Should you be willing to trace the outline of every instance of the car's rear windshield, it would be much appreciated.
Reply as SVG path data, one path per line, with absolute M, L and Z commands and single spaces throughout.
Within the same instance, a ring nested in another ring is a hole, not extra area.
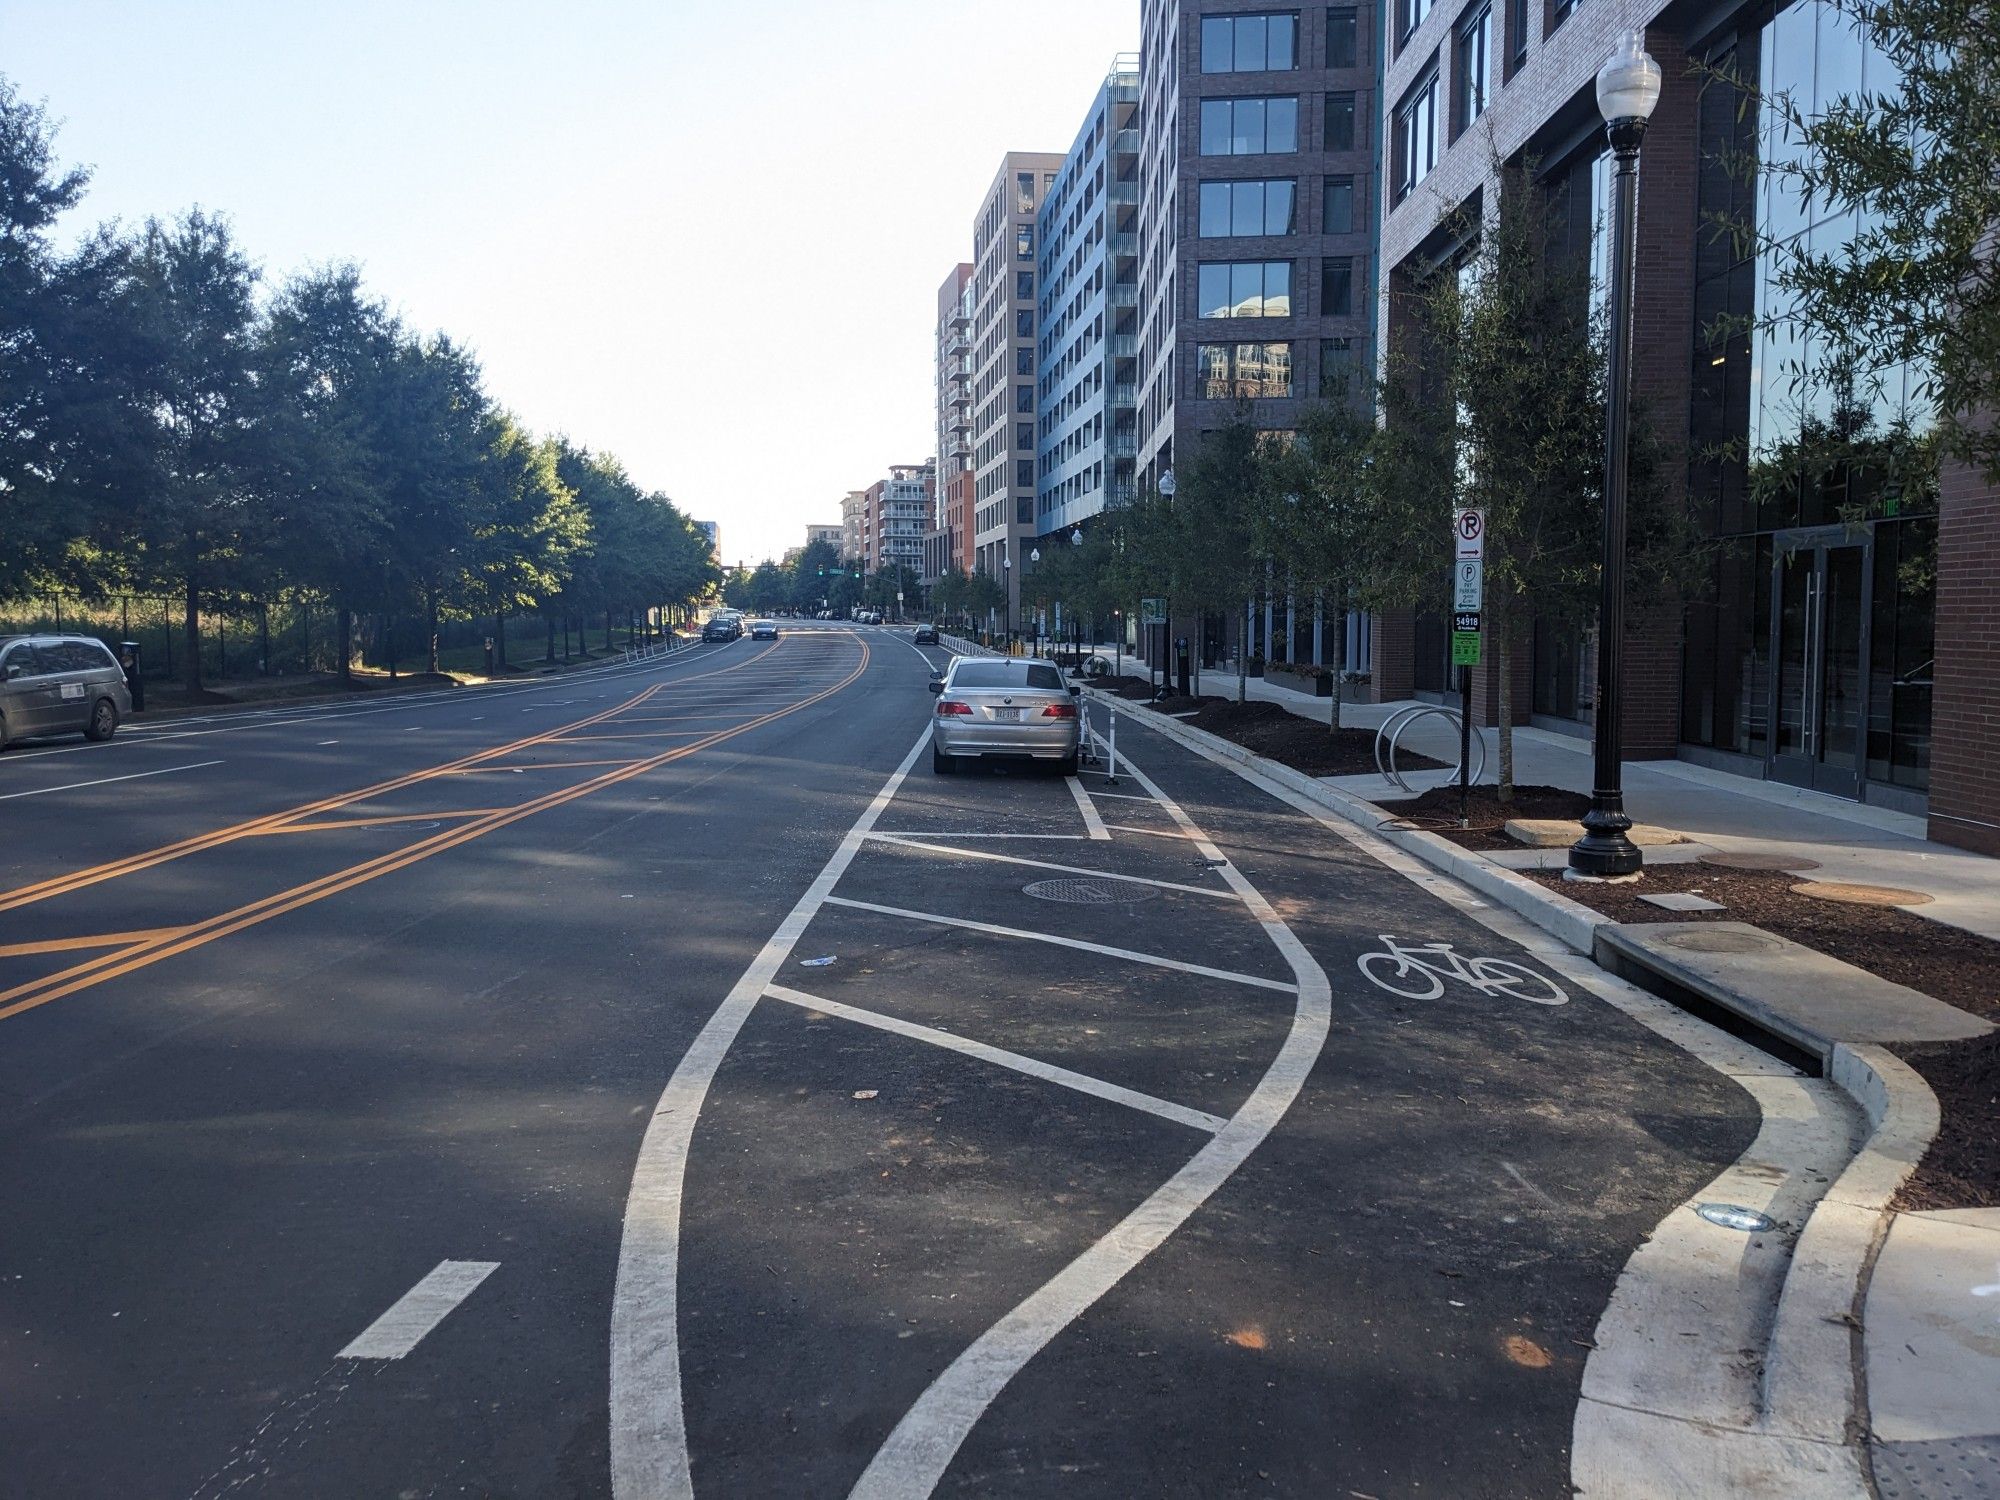
M 952 676 L 953 686 L 968 688 L 993 688 L 1016 687 L 1061 691 L 1063 684 L 1059 671 L 1052 666 L 1002 661 L 969 661 L 959 663 Z

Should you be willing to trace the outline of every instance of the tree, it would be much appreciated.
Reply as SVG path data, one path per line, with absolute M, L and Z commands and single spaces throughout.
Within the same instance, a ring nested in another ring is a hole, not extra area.
M 834 575 L 842 571 L 838 549 L 826 541 L 813 541 L 802 550 L 792 570 L 792 606 L 802 613 L 811 614 L 825 607 Z
M 1390 469 L 1400 485 L 1386 509 L 1389 523 L 1418 538 L 1445 538 L 1453 504 L 1481 506 L 1487 511 L 1483 628 L 1496 656 L 1499 798 L 1509 802 L 1513 788 L 1513 663 L 1533 620 L 1588 619 L 1600 590 L 1605 408 L 1605 328 L 1593 313 L 1588 264 L 1564 247 L 1561 224 L 1531 162 L 1496 164 L 1498 205 L 1480 226 L 1477 252 L 1410 295 L 1418 326 L 1409 355 L 1417 362 L 1392 400 L 1391 417 L 1411 424 L 1391 451 Z M 1635 412 L 1627 492 L 1631 534 L 1626 567 L 1642 582 L 1640 597 L 1672 596 L 1690 578 L 1694 549 L 1684 513 L 1670 502 L 1661 478 L 1656 446 L 1642 412 Z
M 221 601 L 232 565 L 268 545 L 268 512 L 258 503 L 251 483 L 254 402 L 248 349 L 255 330 L 253 295 L 258 278 L 223 221 L 196 208 L 173 222 L 148 220 L 135 247 L 125 310 L 135 345 L 138 390 L 147 415 L 138 439 L 140 463 L 128 499 L 127 523 L 150 578 L 175 590 L 183 601 L 183 682 L 191 695 L 201 692 L 199 615 L 204 599 Z
M 1793 361 L 1787 373 L 1795 384 L 1867 385 L 1905 366 L 1913 375 L 1912 404 L 1934 412 L 1944 429 L 1943 451 L 2000 478 L 2000 425 L 1989 419 L 2000 407 L 2000 259 L 1994 237 L 2000 224 L 2000 24 L 1988 0 L 1827 0 L 1891 66 L 1892 80 L 1879 88 L 1871 65 L 1869 91 L 1843 94 L 1811 116 L 1787 93 L 1757 99 L 1753 81 L 1727 77 L 1721 82 L 1743 90 L 1768 116 L 1766 161 L 1758 163 L 1754 146 L 1727 156 L 1749 181 L 1761 167 L 1797 198 L 1857 209 L 1860 229 L 1847 239 L 1818 234 L 1777 242 L 1754 221 L 1725 221 L 1717 230 L 1765 244 L 1781 296 L 1758 314 L 1763 323 L 1794 318 L 1809 326 L 1824 353 L 1815 368 Z M 1916 484 L 1938 450 L 1909 431 L 1873 455 Z

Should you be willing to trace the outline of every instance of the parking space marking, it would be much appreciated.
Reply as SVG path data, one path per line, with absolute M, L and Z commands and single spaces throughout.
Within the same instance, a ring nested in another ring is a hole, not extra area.
M 1087 794 L 1093 798 L 1104 798 L 1120 800 L 1130 800 L 1145 803 L 1150 803 L 1152 799 L 1140 795 L 1102 791 L 1094 791 Z M 1109 774 L 1107 773 L 1084 773 L 1088 774 Z
M 1298 985 L 1252 975 L 1193 964 L 1161 956 L 1062 936 L 828 895 L 825 904 L 923 922 L 1047 944 L 1249 986 L 1296 994 Z
M 337 1354 L 337 1358 L 394 1360 L 403 1358 L 497 1268 L 499 1263 L 443 1260 Z
M 1330 1028 L 1331 984 L 1324 970 L 1266 900 L 1233 865 L 1223 862 L 1218 870 L 1255 916 L 1298 980 L 1298 1003 L 1277 1056 L 1221 1131 L 1131 1213 L 962 1351 L 905 1414 L 852 1489 L 849 1496 L 919 1500 L 934 1492 L 964 1441 L 995 1398 L 1030 1360 L 1181 1227 L 1266 1139 L 1288 1112 L 1322 1051 Z M 1223 861 L 1221 852 L 1152 780 L 1127 761 L 1121 768 L 1157 801 L 1206 858 Z
M 203 768 L 224 763 L 220 758 L 209 761 L 124 775 L 0 795 L 0 800 L 11 800 L 79 789 Z
M 1081 842 L 1088 840 L 1088 835 L 1066 834 L 993 833 L 963 830 L 939 831 L 915 830 L 903 830 L 883 837 L 922 838 L 942 838 L 988 840 L 1028 840 Z
M 1194 836 L 1182 831 L 1148 828 L 1130 825 L 1105 825 L 1109 828 L 1117 831 L 1185 841 L 1189 840 Z
M 773 985 L 765 990 L 766 995 L 803 1009 L 819 1012 L 935 1046 L 1163 1118 L 1213 1135 L 1227 1123 L 1219 1116 L 1164 1100 L 1061 1067 L 951 1033 L 876 1012 L 864 1010 L 783 986 Z
M 639 1149 L 624 1213 L 612 1315 L 610 1373 L 610 1464 L 613 1496 L 620 1500 L 686 1500 L 693 1492 L 679 1354 L 678 1267 L 686 1168 L 700 1111 L 722 1061 L 765 990 L 841 877 L 929 742 L 927 725 L 819 873 L 679 1060 L 655 1108 Z
M 870 840 L 892 847 L 949 855 L 954 857 L 1004 863 L 1126 883 L 1143 885 L 1231 901 L 1239 899 L 1233 891 L 1196 886 L 1181 883 L 1001 854 L 991 851 L 956 848 L 951 846 L 926 843 L 917 837 L 891 834 L 872 834 Z
M 1077 778 L 1073 776 L 1065 778 L 1065 782 L 1084 820 L 1090 840 L 1109 841 L 1111 836 L 1090 798 Z

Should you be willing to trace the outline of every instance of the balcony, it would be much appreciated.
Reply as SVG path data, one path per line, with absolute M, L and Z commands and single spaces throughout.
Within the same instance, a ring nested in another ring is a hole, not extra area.
M 1135 129 L 1127 128 L 1116 132 L 1113 138 L 1113 151 L 1118 154 L 1137 155 L 1140 150 L 1139 132 Z
M 1114 334 L 1109 337 L 1108 341 L 1111 356 L 1116 359 L 1129 359 L 1138 357 L 1138 336 L 1134 334 Z
M 1105 491 L 1107 504 L 1114 506 L 1132 505 L 1136 500 L 1136 486 L 1131 480 L 1110 482 Z
M 1114 257 L 1134 258 L 1139 254 L 1139 236 L 1134 232 L 1115 232 L 1108 236 L 1109 253 Z
M 1116 309 L 1135 309 L 1139 304 L 1139 294 L 1137 286 L 1132 283 L 1115 283 L 1109 288 L 1108 297 L 1109 305 Z
M 1124 408 L 1131 409 L 1136 407 L 1136 386 L 1131 383 L 1116 383 L 1111 388 L 1110 404 L 1114 408 Z
M 1135 206 L 1139 203 L 1140 183 L 1135 179 L 1111 182 L 1108 191 L 1108 201 L 1115 206 Z
M 1137 449 L 1136 435 L 1131 431 L 1113 433 L 1107 440 L 1107 452 L 1114 458 L 1135 458 Z

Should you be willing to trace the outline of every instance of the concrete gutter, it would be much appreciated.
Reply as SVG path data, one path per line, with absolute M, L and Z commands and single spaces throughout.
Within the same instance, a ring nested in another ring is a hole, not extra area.
M 1622 1500 L 1671 1494 L 1867 1497 L 1874 1493 L 1865 1443 L 1868 1428 L 1861 1322 L 1868 1278 L 1893 1216 L 1890 1203 L 1922 1158 L 1939 1129 L 1939 1105 L 1920 1075 L 1884 1048 L 1804 1031 L 1796 1039 L 1825 1060 L 1825 1075 L 1865 1121 L 1862 1137 L 1798 1232 L 1765 1339 L 1759 1388 L 1734 1410 L 1689 1409 L 1673 1400 L 1643 1399 L 1621 1372 L 1592 1354 L 1574 1436 L 1573 1480 L 1587 1500 Z M 1137 703 L 1091 690 L 1097 701 L 1205 757 L 1278 785 L 1384 840 L 1517 914 L 1595 964 L 1612 954 L 1601 938 L 1611 919 L 1433 834 L 1401 826 L 1394 813 Z M 1634 1254 L 1605 1322 L 1681 1302 L 1714 1308 L 1699 1288 L 1704 1277 L 1726 1289 L 1738 1268 L 1707 1266 L 1671 1244 L 1689 1200 Z M 1704 995 L 1762 1028 L 1765 1008 L 1754 998 L 1711 990 Z M 1643 1380 L 1688 1394 L 1700 1375 L 1648 1372 Z

